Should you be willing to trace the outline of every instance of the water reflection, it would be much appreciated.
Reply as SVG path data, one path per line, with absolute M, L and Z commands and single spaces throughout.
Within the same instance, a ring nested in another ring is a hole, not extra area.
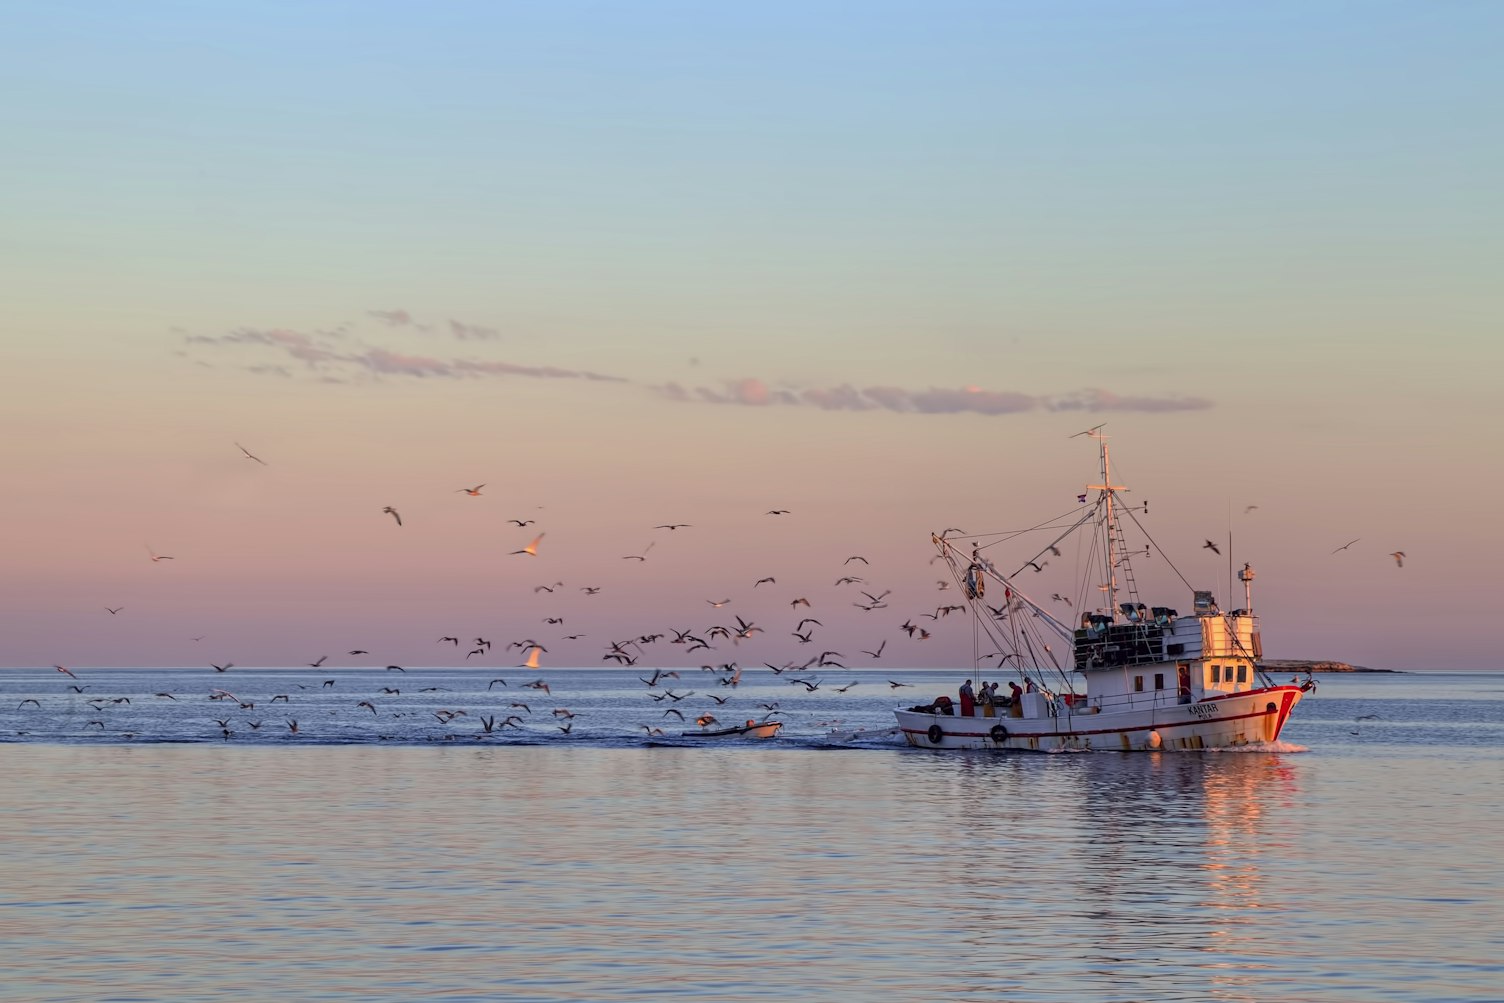
M 945 755 L 898 749 L 407 746 L 0 745 L 5 811 L 0 812 L 0 955 L 7 959 L 0 1000 L 186 999 L 695 999 L 1310 1000 L 1391 999 L 1489 999 L 1499 981 L 1494 842 L 1504 815 L 1498 752 L 1471 748 L 1463 770 L 1454 752 L 1152 755 Z

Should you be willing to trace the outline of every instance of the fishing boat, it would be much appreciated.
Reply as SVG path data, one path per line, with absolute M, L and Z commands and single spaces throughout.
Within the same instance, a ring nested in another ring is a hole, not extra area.
M 1101 484 L 1089 485 L 1069 512 L 1025 530 L 971 536 L 948 530 L 931 538 L 964 598 L 974 626 L 975 666 L 991 660 L 998 674 L 1014 678 L 999 696 L 997 682 L 977 693 L 981 673 L 974 668 L 960 695 L 894 711 L 908 745 L 936 749 L 1069 751 L 1197 750 L 1275 743 L 1299 701 L 1316 686 L 1311 677 L 1281 685 L 1263 670 L 1261 636 L 1252 601 L 1253 568 L 1247 563 L 1235 574 L 1243 589 L 1243 607 L 1224 612 L 1210 589 L 1196 589 L 1176 570 L 1192 601 L 1186 615 L 1167 605 L 1146 606 L 1140 599 L 1132 561 L 1165 556 L 1143 527 L 1148 508 L 1119 498 L 1129 489 L 1113 483 L 1107 440 L 1100 426 L 1085 433 L 1098 440 Z M 1052 561 L 1059 569 L 1072 562 L 1078 597 L 1033 590 Z M 1130 547 L 1130 529 L 1146 543 Z
M 774 737 L 783 725 L 783 721 L 767 721 L 757 722 L 749 720 L 746 724 L 712 730 L 686 731 L 681 733 L 681 737 L 690 738 L 726 738 L 737 737 L 765 739 Z

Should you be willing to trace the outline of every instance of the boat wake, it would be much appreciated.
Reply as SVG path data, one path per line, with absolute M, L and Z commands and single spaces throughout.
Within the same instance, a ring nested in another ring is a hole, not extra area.
M 1309 751 L 1308 747 L 1285 741 L 1277 740 L 1273 742 L 1258 743 L 1239 746 L 1209 748 L 1202 751 L 1226 754 L 1275 753 L 1304 753 Z

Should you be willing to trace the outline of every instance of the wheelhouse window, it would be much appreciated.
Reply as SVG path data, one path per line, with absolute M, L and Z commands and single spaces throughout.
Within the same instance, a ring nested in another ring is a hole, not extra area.
M 1141 674 L 1134 677 L 1134 692 L 1144 692 L 1144 678 Z
M 1224 667 L 1224 682 L 1230 683 L 1233 682 L 1234 674 L 1234 667 L 1230 665 Z
M 1209 665 L 1207 668 L 1207 683 L 1208 687 L 1216 687 L 1220 680 L 1220 667 L 1216 665 Z
M 1247 681 L 1247 666 L 1243 665 L 1239 665 L 1237 668 L 1237 683 L 1243 683 Z
M 1154 688 L 1157 690 L 1163 690 L 1165 687 L 1165 678 L 1163 673 L 1156 673 L 1154 677 Z

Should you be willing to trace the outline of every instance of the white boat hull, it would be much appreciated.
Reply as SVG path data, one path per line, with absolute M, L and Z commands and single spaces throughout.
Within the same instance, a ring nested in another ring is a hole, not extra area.
M 1007 716 L 1005 708 L 990 716 L 982 716 L 980 707 L 972 717 L 907 710 L 894 711 L 907 744 L 920 748 L 967 750 L 1074 751 L 1175 751 L 1234 747 L 1274 742 L 1305 690 L 1292 684 L 1210 697 L 1184 704 L 1170 703 L 1109 713 L 1087 713 L 1062 703 L 1050 704 L 1047 716 L 1027 718 Z

